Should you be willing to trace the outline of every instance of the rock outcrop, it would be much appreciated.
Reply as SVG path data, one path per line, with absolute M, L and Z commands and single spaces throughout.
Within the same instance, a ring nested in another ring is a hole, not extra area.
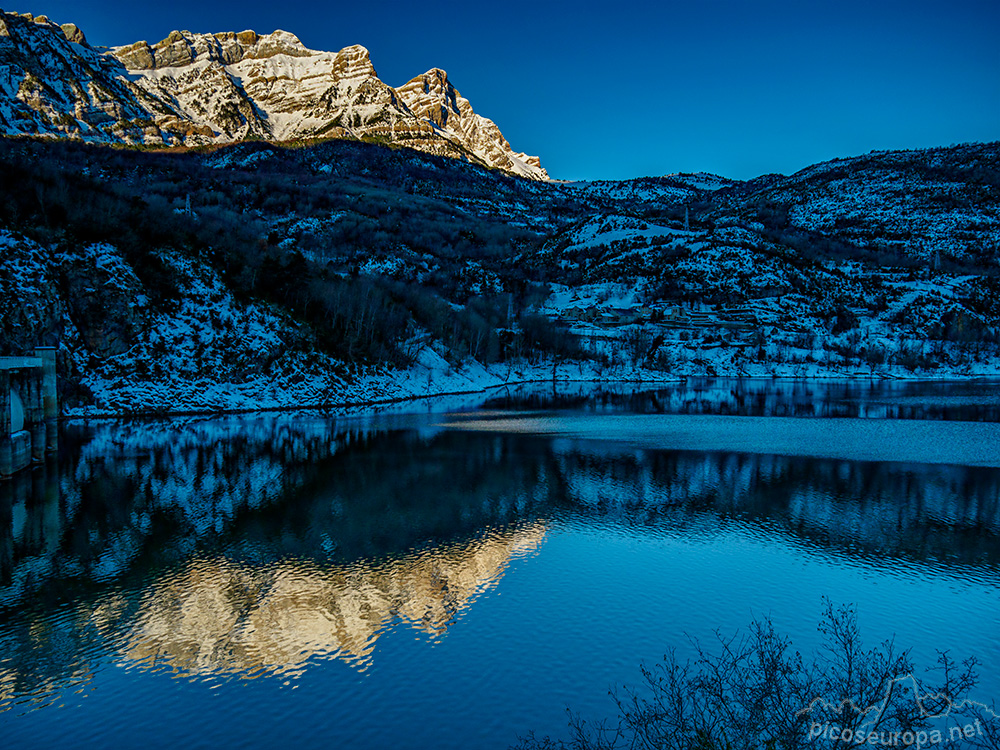
M 469 101 L 460 94 L 450 81 L 446 71 L 435 68 L 413 79 L 398 89 L 402 100 L 413 114 L 432 123 L 438 128 L 470 151 L 483 162 L 513 173 L 532 178 L 548 178 L 537 157 L 515 152 L 494 122 L 475 113 Z

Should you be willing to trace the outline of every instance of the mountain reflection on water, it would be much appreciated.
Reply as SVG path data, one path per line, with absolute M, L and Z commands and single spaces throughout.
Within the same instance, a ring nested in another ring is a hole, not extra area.
M 60 462 L 0 486 L 0 695 L 0 706 L 20 696 L 42 696 L 90 671 L 89 657 L 108 650 L 134 664 L 196 674 L 293 672 L 314 657 L 330 653 L 364 668 L 380 632 L 395 622 L 406 622 L 431 637 L 440 636 L 476 596 L 496 583 L 511 557 L 532 553 L 544 537 L 544 526 L 524 501 L 525 473 L 506 470 L 494 439 L 471 445 L 395 429 L 393 418 L 382 418 L 375 427 L 358 420 L 339 425 L 323 419 L 266 418 L 99 427 L 95 432 L 67 430 Z
M 530 526 L 496 533 L 466 543 L 446 544 L 399 558 L 375 563 L 360 561 L 350 565 L 323 567 L 303 561 L 276 562 L 264 567 L 237 564 L 224 558 L 193 561 L 181 570 L 152 583 L 133 612 L 123 599 L 105 599 L 93 616 L 96 626 L 115 640 L 121 629 L 122 657 L 146 667 L 166 666 L 186 673 L 233 673 L 250 676 L 266 671 L 293 675 L 315 656 L 338 656 L 362 668 L 369 662 L 379 633 L 398 619 L 433 637 L 442 635 L 454 619 L 480 594 L 498 581 L 511 557 L 533 552 L 544 537 L 544 528 Z
M 542 550 L 551 528 L 568 524 L 620 533 L 707 537 L 732 519 L 817 556 L 875 566 L 920 566 L 996 586 L 1000 554 L 1000 470 L 949 465 L 898 464 L 728 453 L 638 449 L 585 440 L 441 430 L 441 418 L 398 415 L 365 418 L 271 415 L 264 417 L 116 423 L 64 427 L 59 461 L 0 485 L 0 711 L 22 704 L 49 705 L 62 693 L 89 682 L 109 662 L 192 677 L 277 675 L 294 679 L 318 659 L 338 658 L 363 671 L 378 659 L 376 641 L 389 629 L 408 626 L 430 643 L 442 638 L 481 596 L 499 583 L 512 561 Z M 670 402 L 671 389 L 638 396 L 618 393 L 583 408 L 642 410 L 641 404 Z M 532 398 L 493 406 L 553 406 Z
M 640 389 L 609 385 L 595 389 L 591 384 L 560 384 L 555 388 L 537 389 L 532 392 L 505 392 L 492 397 L 486 403 L 486 407 L 534 409 L 577 409 L 589 412 L 624 412 L 632 414 L 666 414 L 801 417 L 893 419 L 916 419 L 1000 422 L 1000 383 L 994 380 L 948 381 L 905 381 L 742 379 L 702 377 Z

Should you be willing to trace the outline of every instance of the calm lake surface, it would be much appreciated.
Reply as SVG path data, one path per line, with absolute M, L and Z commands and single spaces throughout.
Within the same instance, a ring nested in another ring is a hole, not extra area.
M 530 731 L 566 737 L 566 707 L 592 720 L 615 716 L 609 689 L 640 682 L 639 664 L 658 661 L 668 649 L 690 654 L 689 636 L 708 641 L 766 614 L 804 653 L 816 648 L 823 599 L 857 605 L 861 632 L 870 646 L 892 636 L 929 667 L 938 649 L 980 659 L 980 683 L 970 696 L 987 703 L 1000 699 L 1000 391 L 998 383 L 821 383 L 716 379 L 652 388 L 547 385 L 474 397 L 400 407 L 398 414 L 280 415 L 64 425 L 59 460 L 0 485 L 0 746 L 7 748 L 505 748 Z

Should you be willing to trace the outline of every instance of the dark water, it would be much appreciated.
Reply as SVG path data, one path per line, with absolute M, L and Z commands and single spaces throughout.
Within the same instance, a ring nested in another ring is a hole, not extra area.
M 64 426 L 59 460 L 0 486 L 0 746 L 5 748 L 104 747 L 503 748 L 530 731 L 566 736 L 566 706 L 594 719 L 614 714 L 608 688 L 639 681 L 639 667 L 718 629 L 731 631 L 766 613 L 805 652 L 815 647 L 823 598 L 857 605 L 862 633 L 872 645 L 892 635 L 926 665 L 939 649 L 980 658 L 980 681 L 973 696 L 988 703 L 1000 695 L 1000 467 L 962 464 L 915 462 L 905 429 L 882 462 L 834 458 L 838 446 L 807 443 L 775 456 L 742 442 L 739 450 L 658 449 L 645 428 L 580 437 L 566 425 L 627 415 L 683 417 L 702 430 L 724 416 L 808 418 L 820 442 L 830 421 L 863 446 L 863 419 L 929 420 L 953 439 L 1000 423 L 1000 389 L 994 384 L 900 384 L 703 381 L 644 391 L 570 386 L 493 394 L 480 411 L 359 416 L 295 415 Z

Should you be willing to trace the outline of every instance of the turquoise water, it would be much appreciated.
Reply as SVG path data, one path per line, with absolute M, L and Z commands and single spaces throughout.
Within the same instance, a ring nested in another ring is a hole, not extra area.
M 504 748 L 530 731 L 566 737 L 566 707 L 594 720 L 615 715 L 609 689 L 640 680 L 639 663 L 658 661 L 669 648 L 690 652 L 689 636 L 710 640 L 715 629 L 731 632 L 766 614 L 805 652 L 816 647 L 823 597 L 857 606 L 862 633 L 871 646 L 892 635 L 926 665 L 939 649 L 980 658 L 980 680 L 972 696 L 987 703 L 1000 696 L 1000 469 L 987 465 L 917 461 L 937 423 L 952 445 L 964 436 L 973 442 L 997 421 L 997 389 L 989 384 L 789 384 L 767 381 L 710 381 L 634 393 L 586 388 L 495 395 L 478 411 L 357 416 L 299 415 L 66 425 L 58 461 L 0 487 L 0 743 L 5 747 L 243 747 Z M 797 417 L 798 443 L 777 455 L 773 444 L 739 435 L 738 450 L 726 448 L 727 423 L 711 419 Z M 656 423 L 660 414 L 687 420 L 668 448 Z M 872 419 L 885 420 L 873 461 L 863 459 Z M 917 419 L 930 434 L 900 428 L 887 453 L 885 431 Z M 713 431 L 711 447 L 685 448 L 684 438 Z M 643 414 L 642 429 L 612 419 Z

